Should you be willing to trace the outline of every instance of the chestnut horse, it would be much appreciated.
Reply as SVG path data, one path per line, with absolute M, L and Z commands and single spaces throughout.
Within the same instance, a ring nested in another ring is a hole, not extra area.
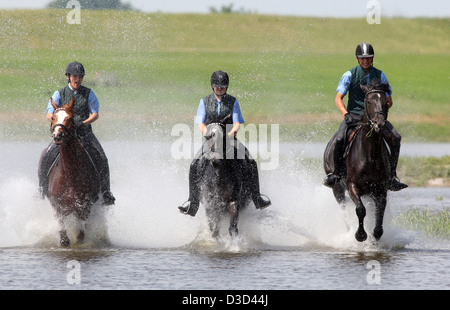
M 79 221 L 80 227 L 77 237 L 77 242 L 81 244 L 84 240 L 84 228 L 92 206 L 98 198 L 98 194 L 100 190 L 100 177 L 90 157 L 79 139 L 77 138 L 74 117 L 74 97 L 70 103 L 59 108 L 51 98 L 51 103 L 55 110 L 51 124 L 51 130 L 54 143 L 58 145 L 59 149 L 59 158 L 57 162 L 50 171 L 49 177 L 48 198 L 56 213 L 60 226 L 60 244 L 63 246 L 70 246 L 70 240 L 67 234 L 64 222 L 64 218 L 72 213 Z
M 242 174 L 239 163 L 240 159 L 236 159 L 234 145 L 237 141 L 230 139 L 226 133 L 225 125 L 217 123 L 212 123 L 207 126 L 207 133 L 205 136 L 207 140 L 203 146 L 203 154 L 198 165 L 200 176 L 199 182 L 200 188 L 200 201 L 204 205 L 210 229 L 214 238 L 217 238 L 219 234 L 219 221 L 228 213 L 229 219 L 229 226 L 228 231 L 231 236 L 236 236 L 238 233 L 238 228 L 239 214 L 240 210 L 248 205 L 250 201 L 250 194 L 245 188 Z
M 361 199 L 362 196 L 369 196 L 374 200 L 376 221 L 373 236 L 377 240 L 383 235 L 383 221 L 387 200 L 387 192 L 389 187 L 390 175 L 389 155 L 386 143 L 383 138 L 383 132 L 388 114 L 388 101 L 386 93 L 389 93 L 389 85 L 379 83 L 367 86 L 360 85 L 365 94 L 364 106 L 365 105 L 363 117 L 361 123 L 357 124 L 357 129 L 352 139 L 346 160 L 346 176 L 334 185 L 332 189 L 337 202 L 345 206 L 345 191 L 347 190 L 350 197 L 356 206 L 356 212 L 359 223 L 358 228 L 355 234 L 355 238 L 361 242 L 367 239 L 367 234 L 364 229 L 364 218 L 366 214 L 366 210 Z M 330 141 L 325 149 L 324 158 L 324 169 L 327 174 L 333 172 L 333 155 L 335 143 L 335 135 Z

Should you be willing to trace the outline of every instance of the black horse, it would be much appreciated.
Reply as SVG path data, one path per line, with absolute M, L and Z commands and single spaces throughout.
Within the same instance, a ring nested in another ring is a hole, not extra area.
M 383 138 L 383 132 L 388 114 L 387 97 L 385 93 L 389 93 L 389 84 L 370 84 L 369 87 L 360 85 L 365 94 L 363 117 L 361 123 L 356 124 L 354 131 L 349 130 L 346 155 L 346 175 L 332 187 L 333 192 L 337 202 L 345 207 L 345 191 L 347 190 L 350 197 L 356 206 L 356 212 L 359 222 L 359 226 L 354 237 L 361 242 L 367 239 L 367 234 L 364 229 L 364 218 L 367 212 L 361 200 L 361 196 L 370 196 L 375 202 L 376 221 L 373 235 L 377 241 L 383 235 L 383 219 L 387 201 L 386 199 L 390 178 L 389 150 Z M 324 155 L 324 169 L 327 174 L 332 172 L 334 167 L 333 156 L 336 133 L 326 147 Z
M 235 237 L 238 233 L 239 212 L 250 203 L 251 199 L 250 192 L 246 189 L 241 167 L 238 156 L 237 158 L 234 145 L 237 141 L 226 134 L 225 125 L 217 123 L 212 123 L 207 126 L 206 141 L 203 147 L 203 153 L 198 166 L 200 177 L 199 181 L 200 189 L 200 202 L 204 205 L 210 229 L 214 238 L 217 238 L 219 234 L 219 221 L 228 213 L 230 222 L 229 229 L 229 234 Z

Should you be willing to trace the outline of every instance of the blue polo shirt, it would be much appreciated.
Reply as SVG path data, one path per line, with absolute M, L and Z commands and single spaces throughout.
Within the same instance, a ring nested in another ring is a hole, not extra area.
M 94 113 L 99 113 L 99 102 L 96 96 L 92 90 L 91 89 L 89 94 L 88 101 L 88 107 L 91 114 Z M 59 91 L 55 91 L 52 97 L 53 101 L 59 106 L 60 106 L 60 95 Z M 46 112 L 52 114 L 54 113 L 54 109 L 52 105 L 51 104 L 51 100 L 49 100 Z M 76 96 L 76 92 L 69 86 L 69 87 L 73 92 Z
M 197 125 L 200 123 L 205 123 L 206 119 L 206 111 L 204 102 L 202 97 L 200 101 L 197 112 L 195 124 Z M 239 103 L 238 103 L 237 99 L 236 99 L 233 105 L 233 109 L 232 118 L 233 123 L 239 122 L 240 123 L 244 123 L 244 119 L 243 119 Z M 220 113 L 220 106 L 221 102 L 217 99 L 217 106 L 218 116 Z
M 340 81 L 336 90 L 338 92 L 345 96 L 347 93 L 349 89 L 352 78 L 352 75 L 350 71 L 346 71 L 343 75 Z M 390 85 L 386 76 L 382 71 L 381 76 L 381 83 L 385 84 L 389 84 L 389 88 L 392 94 L 392 92 L 391 85 Z M 369 82 L 370 74 L 369 73 L 366 77 L 367 85 Z M 386 94 L 388 97 L 390 96 L 387 92 Z

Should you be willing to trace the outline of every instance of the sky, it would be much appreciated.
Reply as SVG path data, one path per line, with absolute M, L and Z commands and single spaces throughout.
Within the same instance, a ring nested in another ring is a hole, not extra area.
M 444 0 L 338 0 L 230 0 L 121 0 L 125 3 L 131 3 L 133 7 L 144 12 L 185 13 L 209 13 L 211 7 L 218 9 L 225 5 L 233 4 L 233 9 L 237 10 L 242 9 L 260 14 L 304 16 L 337 17 L 359 17 L 366 16 L 374 7 L 372 3 L 379 3 L 381 19 L 383 17 L 450 17 L 450 0 Z M 0 0 L 0 9 L 29 8 L 44 8 L 51 0 Z

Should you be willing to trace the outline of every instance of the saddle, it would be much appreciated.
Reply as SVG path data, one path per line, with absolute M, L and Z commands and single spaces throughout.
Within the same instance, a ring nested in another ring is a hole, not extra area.
M 345 149 L 343 158 L 345 158 L 347 157 L 352 146 L 356 135 L 360 130 L 361 129 L 361 125 L 359 125 L 357 126 L 348 128 L 346 134 Z
M 356 136 L 360 131 L 362 127 L 361 125 L 358 125 L 354 127 L 350 127 L 347 129 L 345 147 L 344 156 L 342 157 L 346 158 L 348 155 L 350 151 Z M 391 155 L 391 151 L 389 145 L 386 140 L 383 136 L 383 140 L 385 147 L 385 149 L 389 155 L 390 156 Z

